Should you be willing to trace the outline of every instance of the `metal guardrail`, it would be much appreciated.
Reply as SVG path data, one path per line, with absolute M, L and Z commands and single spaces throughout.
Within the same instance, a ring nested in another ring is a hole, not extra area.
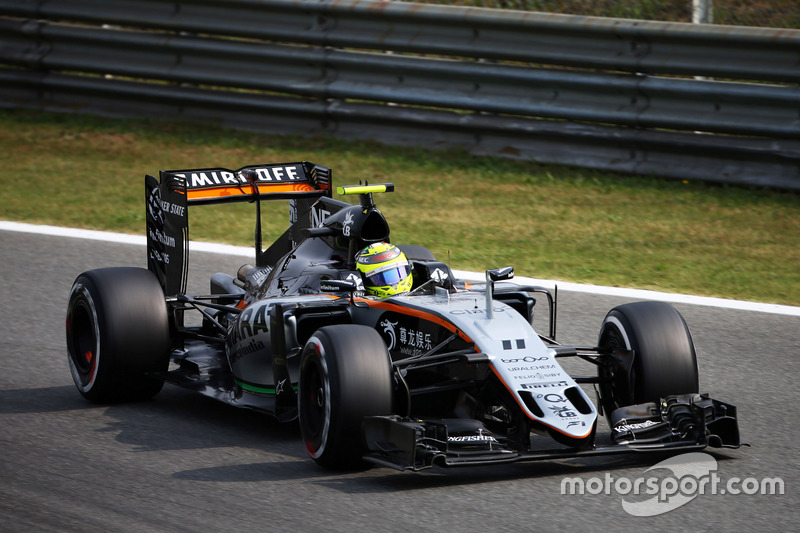
M 660 23 L 375 1 L 199 0 L 192 1 L 118 0 L 112 3 L 88 0 L 0 0 L 0 62 L 15 68 L 0 68 L 0 106 L 20 106 L 121 115 L 181 116 L 267 132 L 312 132 L 322 129 L 344 135 L 379 139 L 392 142 L 463 146 L 475 152 L 660 175 L 800 189 L 800 87 L 792 85 L 800 81 L 800 31 Z M 769 83 L 713 81 L 660 76 L 654 74 L 733 78 Z

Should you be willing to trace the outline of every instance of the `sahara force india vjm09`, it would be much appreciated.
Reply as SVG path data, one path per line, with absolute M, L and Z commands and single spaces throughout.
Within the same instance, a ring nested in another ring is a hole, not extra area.
M 235 171 L 219 168 L 161 171 L 160 178 L 146 176 L 148 268 L 103 268 L 79 274 L 69 296 L 66 338 L 71 372 L 80 394 L 97 403 L 150 399 L 168 382 L 237 406 L 263 411 L 282 421 L 298 419 L 303 443 L 313 460 L 326 467 L 339 468 L 371 463 L 401 469 L 495 464 L 518 461 L 625 453 L 680 451 L 740 446 L 736 407 L 699 393 L 697 355 L 684 318 L 670 304 L 648 301 L 625 304 L 612 309 L 601 323 L 596 347 L 563 345 L 555 341 L 555 296 L 545 287 L 514 284 L 512 267 L 486 270 L 484 283 L 469 284 L 455 278 L 450 268 L 421 245 L 391 245 L 389 225 L 374 203 L 373 194 L 394 191 L 392 183 L 338 187 L 339 196 L 358 195 L 354 205 L 333 198 L 332 169 L 308 162 L 247 166 Z M 205 204 L 252 201 L 256 210 L 254 264 L 241 267 L 236 274 L 212 274 L 208 294 L 186 294 L 189 208 Z M 261 201 L 289 199 L 291 217 L 289 228 L 264 250 L 261 243 Z M 547 301 L 548 332 L 537 333 L 532 326 L 537 299 Z M 569 375 L 559 362 L 565 357 L 583 361 L 592 372 L 582 377 Z M 380 269 L 387 290 L 375 292 L 364 282 Z M 598 435 L 598 416 L 606 416 L 611 434 Z M 596 392 L 596 405 L 583 388 Z

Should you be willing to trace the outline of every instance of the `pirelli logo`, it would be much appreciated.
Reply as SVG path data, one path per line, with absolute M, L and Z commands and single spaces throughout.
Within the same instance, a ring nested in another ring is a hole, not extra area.
M 564 387 L 568 386 L 567 381 L 546 381 L 548 382 L 528 383 L 522 384 L 522 389 L 538 389 L 556 387 Z

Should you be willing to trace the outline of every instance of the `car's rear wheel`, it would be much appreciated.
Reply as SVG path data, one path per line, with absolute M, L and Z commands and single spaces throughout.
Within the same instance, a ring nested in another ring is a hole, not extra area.
M 301 357 L 298 396 L 299 418 L 302 438 L 311 457 L 320 465 L 329 468 L 352 468 L 361 465 L 365 449 L 361 429 L 363 417 L 392 414 L 392 389 L 391 364 L 388 351 L 380 335 L 372 328 L 360 325 L 346 324 L 329 326 L 318 329 L 305 344 Z
M 685 321 L 678 311 L 668 303 L 646 301 L 627 304 L 616 307 L 609 312 L 602 323 L 598 344 L 602 351 L 614 355 L 599 367 L 601 403 L 607 417 L 615 409 L 622 406 L 653 402 L 670 395 L 699 392 L 698 366 L 694 344 Z
M 121 267 L 91 270 L 83 273 L 74 282 L 69 299 L 66 322 L 66 336 L 69 365 L 73 379 L 80 393 L 93 402 L 104 403 L 151 398 L 161 390 L 164 382 L 149 375 L 154 372 L 164 371 L 168 367 L 170 342 L 167 309 L 163 292 L 155 276 L 147 270 L 139 268 Z

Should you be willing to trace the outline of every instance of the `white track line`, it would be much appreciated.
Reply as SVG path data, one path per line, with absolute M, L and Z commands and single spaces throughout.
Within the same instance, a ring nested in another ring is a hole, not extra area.
M 559 290 L 648 300 L 656 300 L 729 309 L 770 313 L 791 316 L 800 316 L 800 307 L 752 302 L 643 290 L 580 284 L 550 280 L 545 280 L 523 277 L 517 277 L 513 280 L 521 284 L 540 285 L 551 289 L 557 285 Z M 5 221 L 0 221 L 0 230 L 38 234 L 146 246 L 145 236 L 139 236 L 101 231 L 75 229 L 44 225 L 37 225 Z M 253 257 L 253 248 L 204 242 L 190 241 L 190 251 L 235 255 L 249 257 Z M 485 278 L 482 273 L 454 270 L 454 274 L 460 279 L 472 281 L 481 281 Z

